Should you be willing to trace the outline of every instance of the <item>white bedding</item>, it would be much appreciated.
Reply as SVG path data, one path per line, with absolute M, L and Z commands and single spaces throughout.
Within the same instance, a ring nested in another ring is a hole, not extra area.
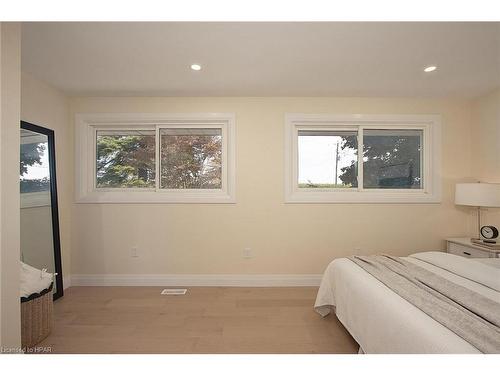
M 365 353 L 479 353 L 479 351 L 464 340 L 392 291 L 374 277 L 346 258 L 333 260 L 326 270 L 316 299 L 315 308 L 323 317 L 334 309 L 339 319 L 359 344 Z M 415 254 L 405 259 L 411 262 L 496 301 L 500 301 L 500 292 L 492 288 L 500 279 L 500 269 L 487 264 L 445 253 L 430 252 Z M 428 262 L 429 258 L 447 268 L 447 264 L 453 264 L 452 272 Z M 465 270 L 467 278 L 460 274 Z M 481 283 L 474 281 L 478 277 Z M 463 267 L 466 260 L 467 267 Z
M 500 258 L 477 258 L 473 260 L 475 260 L 482 263 L 496 268 L 500 268 Z

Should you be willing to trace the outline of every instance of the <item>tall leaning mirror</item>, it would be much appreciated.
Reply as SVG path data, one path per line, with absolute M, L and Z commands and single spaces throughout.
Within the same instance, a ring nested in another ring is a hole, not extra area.
M 46 128 L 22 121 L 21 125 L 20 154 L 20 190 L 21 198 L 20 219 L 21 261 L 38 269 L 46 269 L 50 273 L 56 273 L 55 282 L 53 288 L 53 294 L 54 300 L 63 295 L 62 272 L 59 229 L 55 155 L 54 132 Z

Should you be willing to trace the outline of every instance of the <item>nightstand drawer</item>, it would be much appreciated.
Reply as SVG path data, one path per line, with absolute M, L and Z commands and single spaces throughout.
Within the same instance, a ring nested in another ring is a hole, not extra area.
M 489 252 L 487 251 L 483 251 L 473 248 L 454 243 L 450 242 L 448 242 L 448 251 L 449 253 L 469 258 L 489 258 L 490 256 Z

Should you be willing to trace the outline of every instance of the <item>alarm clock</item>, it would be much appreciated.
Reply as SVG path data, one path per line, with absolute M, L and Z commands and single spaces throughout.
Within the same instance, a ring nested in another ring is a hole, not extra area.
M 498 237 L 499 233 L 498 229 L 496 227 L 492 226 L 482 226 L 480 230 L 481 236 L 485 239 L 484 242 L 496 243 L 495 239 Z

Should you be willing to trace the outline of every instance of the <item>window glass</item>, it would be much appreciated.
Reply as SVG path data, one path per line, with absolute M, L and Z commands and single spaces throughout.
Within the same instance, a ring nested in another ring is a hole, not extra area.
M 299 188 L 355 188 L 358 186 L 357 177 L 357 150 L 358 146 L 357 137 L 357 132 L 339 131 L 334 131 L 298 130 L 298 184 Z
M 222 130 L 219 128 L 165 128 L 160 130 L 161 179 L 160 184 L 161 188 L 166 189 L 222 189 Z
M 363 187 L 366 189 L 423 189 L 422 170 L 421 162 L 422 156 L 422 141 L 423 131 L 419 130 L 381 130 L 365 129 L 363 133 Z
M 96 188 L 155 188 L 155 130 L 104 130 L 106 131 L 97 130 Z

